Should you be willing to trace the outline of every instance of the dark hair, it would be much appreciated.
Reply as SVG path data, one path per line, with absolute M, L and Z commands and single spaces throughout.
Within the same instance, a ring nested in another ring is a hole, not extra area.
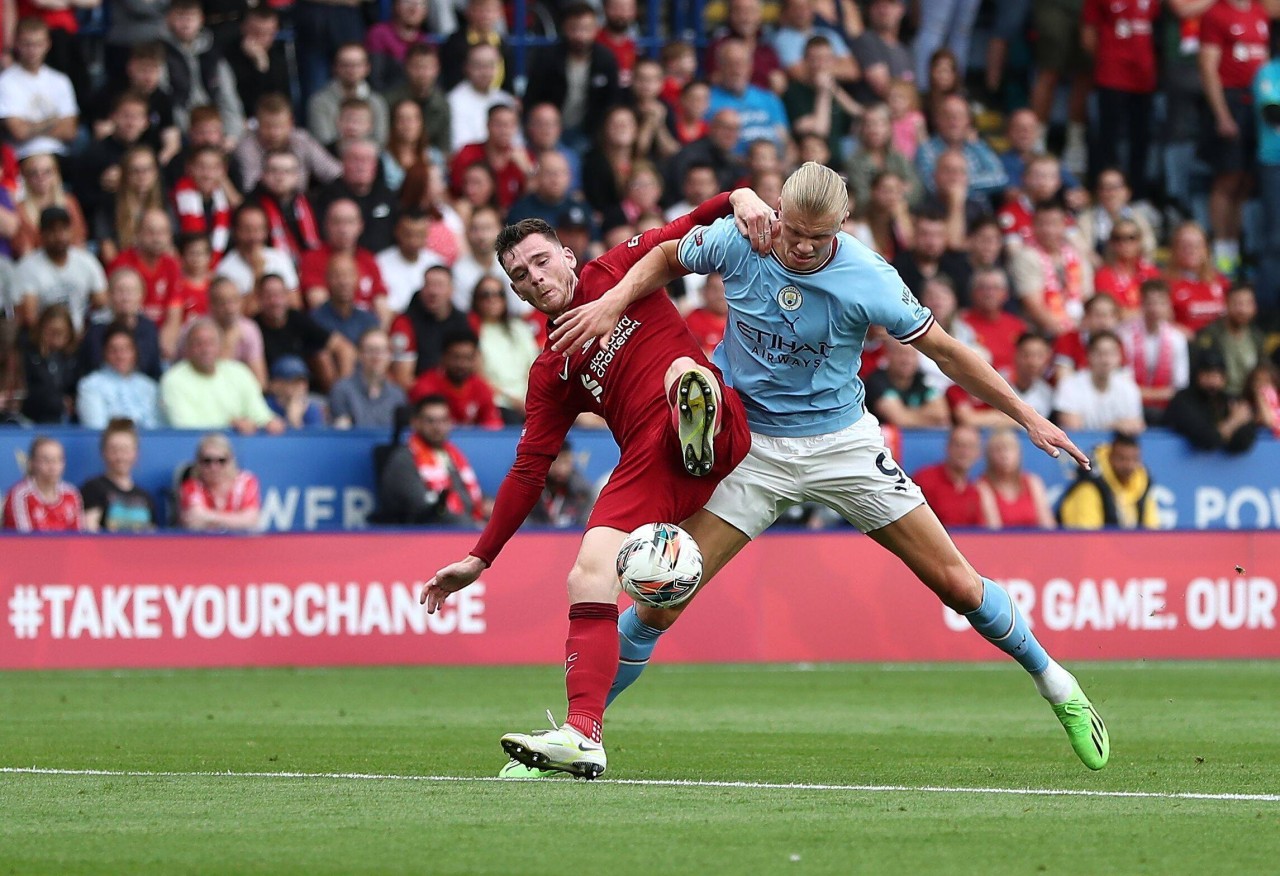
M 136 444 L 139 440 L 138 430 L 133 420 L 126 417 L 112 417 L 104 428 L 100 437 L 100 452 L 105 451 L 106 445 L 110 438 L 118 434 L 123 434 L 131 436 Z
M 127 90 L 117 96 L 112 103 L 111 110 L 112 113 L 116 112 L 119 108 L 126 104 L 132 103 L 144 107 L 144 109 L 149 108 L 149 100 L 144 96 L 138 92 L 133 90 Z
M 1038 215 L 1043 212 L 1054 211 L 1065 212 L 1066 208 L 1064 202 L 1059 198 L 1055 196 L 1041 201 L 1034 205 L 1034 214 Z
M 811 48 L 820 47 L 831 47 L 832 43 L 826 36 L 819 34 L 809 38 L 805 43 L 803 49 L 803 54 L 807 54 Z
M 489 107 L 486 113 L 486 120 L 492 120 L 495 116 L 504 112 L 509 112 L 516 116 L 519 121 L 519 115 L 516 108 L 512 105 L 503 103 L 499 103 Z
M 183 252 L 189 247 L 197 243 L 204 243 L 212 249 L 210 234 L 203 232 L 194 231 L 192 232 L 184 232 L 179 235 L 176 241 L 176 248 L 179 253 Z
M 260 203 L 255 200 L 250 200 L 242 203 L 234 212 L 231 223 L 233 228 L 237 225 L 243 215 L 249 212 L 257 212 L 261 214 L 265 217 L 267 213 Z
M 255 109 L 255 116 L 271 115 L 286 112 L 292 116 L 293 112 L 289 99 L 281 93 L 272 92 L 263 95 L 258 99 Z
M 409 47 L 405 56 L 404 63 L 406 64 L 411 60 L 420 57 L 430 57 L 439 60 L 439 55 L 434 46 L 422 43 L 416 43 Z
M 1108 293 L 1103 292 L 1101 293 L 1096 293 L 1085 301 L 1083 307 L 1083 311 L 1087 313 L 1094 309 L 1097 305 L 1108 302 L 1114 306 L 1119 307 L 1118 303 L 1114 296 Z
M 452 270 L 447 266 L 443 264 L 435 264 L 428 267 L 424 273 L 424 278 L 434 272 L 442 272 L 449 277 L 451 283 L 452 283 L 453 277 Z
M 203 5 L 201 0 L 172 0 L 168 10 L 169 12 L 178 11 L 200 11 L 203 15 Z
M 1110 443 L 1113 448 L 1120 446 L 1127 446 L 1135 449 L 1139 449 L 1140 445 L 1137 437 L 1123 432 L 1114 432 L 1111 439 Z
M 212 120 L 217 120 L 220 124 L 222 120 L 220 112 L 215 105 L 204 104 L 193 108 L 190 112 L 189 119 L 188 130 L 197 125 Z
M 415 206 L 413 207 L 403 208 L 398 211 L 395 220 L 397 224 L 402 221 L 419 221 L 428 219 L 429 217 L 425 210 Z
M 137 346 L 135 338 L 131 329 L 122 322 L 116 321 L 108 325 L 104 331 L 102 341 L 102 349 L 104 350 L 114 337 L 123 335 L 129 339 L 130 343 L 134 345 L 135 351 Z
M 251 18 L 279 20 L 279 11 L 264 3 L 254 6 L 250 6 L 245 12 L 245 19 Z
M 129 52 L 129 62 L 137 60 L 153 61 L 157 63 L 164 63 L 166 59 L 166 51 L 163 43 L 156 41 L 150 41 L 135 44 Z
M 225 167 L 228 161 L 227 155 L 223 150 L 216 146 L 207 144 L 199 146 L 192 150 L 186 157 L 186 164 L 189 166 L 193 164 L 196 159 L 204 155 L 212 154 L 216 156 Z
M 1091 352 L 1097 347 L 1100 342 L 1108 340 L 1112 341 L 1123 350 L 1123 343 L 1117 334 L 1108 330 L 1102 330 L 1091 334 L 1087 344 L 1087 351 Z
M 556 244 L 560 244 L 560 240 L 555 230 L 545 220 L 534 218 L 529 218 L 504 227 L 497 236 L 494 247 L 499 263 L 505 268 L 504 256 L 525 239 L 538 233 Z
M 947 215 L 940 206 L 934 205 L 926 205 L 916 211 L 914 218 L 918 221 L 931 221 L 943 223 L 947 222 Z
M 561 25 L 573 19 L 589 15 L 595 19 L 597 15 L 596 10 L 589 4 L 585 2 L 571 2 L 562 7 L 560 18 Z
M 424 409 L 430 406 L 441 406 L 448 408 L 449 404 L 447 399 L 443 395 L 437 394 L 428 394 L 413 404 L 412 410 L 412 414 L 415 418 L 420 415 Z
M 476 347 L 479 345 L 479 340 L 475 333 L 467 329 L 456 329 L 446 333 L 443 338 L 441 344 L 441 350 L 443 351 L 460 344 L 469 344 Z
M 1238 293 L 1247 291 L 1252 295 L 1256 295 L 1256 291 L 1254 285 L 1250 283 L 1237 283 L 1230 288 L 1226 293 L 1227 297 L 1231 296 Z
M 1049 340 L 1040 333 L 1028 331 L 1020 335 L 1017 339 L 1015 347 L 1020 347 L 1027 343 L 1034 341 L 1038 341 L 1050 346 Z
M 1168 296 L 1170 292 L 1167 282 L 1163 278 L 1155 277 L 1143 281 L 1140 285 L 1140 298 L 1144 299 L 1150 294 L 1161 293 Z
M 262 275 L 257 281 L 255 285 L 255 290 L 261 291 L 269 281 L 279 281 L 288 291 L 288 284 L 282 275 L 278 273 L 270 272 Z

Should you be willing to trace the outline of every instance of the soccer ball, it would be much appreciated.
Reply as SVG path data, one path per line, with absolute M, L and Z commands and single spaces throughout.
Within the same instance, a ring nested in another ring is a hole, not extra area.
M 636 602 L 660 608 L 678 605 L 690 599 L 701 582 L 703 560 L 699 547 L 691 536 L 677 525 L 666 523 L 652 523 L 641 526 L 628 535 L 619 551 L 616 566 L 622 589 Z

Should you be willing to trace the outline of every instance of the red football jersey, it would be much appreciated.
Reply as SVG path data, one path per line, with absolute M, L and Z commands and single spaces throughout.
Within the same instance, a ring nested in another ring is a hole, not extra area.
M 374 299 L 387 294 L 380 270 L 372 253 L 362 247 L 357 247 L 355 257 L 359 279 L 355 299 L 355 306 L 360 309 L 372 311 L 374 307 Z M 332 249 L 328 244 L 322 244 L 320 248 L 305 253 L 299 263 L 299 277 L 300 285 L 303 290 L 318 287 L 327 288 L 327 271 Z
M 481 376 L 474 375 L 458 387 L 450 382 L 439 367 L 422 373 L 408 392 L 410 401 L 414 403 L 429 395 L 441 395 L 447 400 L 451 417 L 456 425 L 499 428 L 503 425 L 501 415 L 496 406 L 493 391 Z
M 130 248 L 121 252 L 108 268 L 107 272 L 108 276 L 124 266 L 137 271 L 143 279 L 145 292 L 142 312 L 153 322 L 158 325 L 163 324 L 170 296 L 181 280 L 181 267 L 176 257 L 167 253 L 161 255 L 153 264 L 148 264 L 136 248 Z
M 669 422 L 670 412 L 664 386 L 665 367 L 676 357 L 688 356 L 704 367 L 713 368 L 667 295 L 651 293 L 630 306 L 622 316 L 606 350 L 594 340 L 566 355 L 546 348 L 532 366 L 526 400 L 526 423 L 517 450 L 517 459 L 500 490 L 491 519 L 472 554 L 490 563 L 524 520 L 541 493 L 546 474 L 576 418 L 583 411 L 602 415 L 625 457 L 629 445 L 652 441 L 653 423 Z M 730 214 L 729 196 L 723 193 L 669 224 L 638 235 L 584 266 L 570 307 L 576 307 L 599 298 L 616 285 L 635 263 L 661 242 L 680 239 L 691 228 Z
M 255 475 L 244 470 L 236 474 L 231 490 L 221 499 L 217 498 L 196 478 L 190 478 L 182 483 L 179 492 L 179 503 L 182 510 L 197 509 L 230 512 L 258 509 L 261 501 L 259 481 Z
M 989 319 L 974 311 L 966 310 L 961 313 L 961 319 L 973 329 L 979 341 L 991 353 L 991 363 L 994 368 L 1002 373 L 1010 373 L 1013 368 L 1018 338 L 1028 330 L 1027 324 L 1020 318 L 1002 310 L 994 319 Z
M 1159 13 L 1160 0 L 1087 0 L 1082 17 L 1083 23 L 1091 25 L 1097 30 L 1097 49 L 1094 56 L 1094 81 L 1099 86 L 1124 92 L 1146 94 L 1155 90 L 1157 83 L 1156 59 L 1153 24 Z
M 1269 27 L 1266 13 L 1256 0 L 1242 10 L 1229 0 L 1219 0 L 1201 17 L 1200 40 L 1202 45 L 1215 45 L 1222 51 L 1218 69 L 1223 88 L 1236 89 L 1250 89 L 1257 70 L 1269 59 Z
M 912 479 L 921 490 L 930 506 L 945 527 L 974 527 L 982 525 L 981 506 L 976 486 L 970 481 L 958 489 L 946 471 L 944 464 L 939 463 L 919 470 L 912 475 Z
M 1174 318 L 1177 323 L 1193 332 L 1198 331 L 1226 313 L 1226 295 L 1229 285 L 1227 279 L 1219 275 L 1208 281 L 1203 281 L 1197 278 L 1180 278 L 1171 283 L 1170 290 L 1174 312 Z
M 59 484 L 57 497 L 53 503 L 45 502 L 36 487 L 34 480 L 28 477 L 14 485 L 6 496 L 3 508 L 3 528 L 23 532 L 81 531 L 85 527 L 81 495 L 74 486 L 64 482 Z
M 1105 293 L 1111 295 L 1122 309 L 1135 310 L 1141 306 L 1141 284 L 1147 280 L 1160 277 L 1160 270 L 1149 262 L 1140 259 L 1136 272 L 1127 272 L 1114 265 L 1108 264 L 1100 268 L 1095 276 L 1095 294 Z

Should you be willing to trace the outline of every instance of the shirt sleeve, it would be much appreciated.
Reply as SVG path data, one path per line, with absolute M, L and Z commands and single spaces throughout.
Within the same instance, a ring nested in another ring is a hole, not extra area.
M 417 355 L 416 336 L 409 318 L 402 314 L 394 319 L 389 331 L 394 361 L 400 362 L 417 363 Z
M 242 499 L 241 507 L 237 510 L 245 511 L 246 510 L 259 510 L 261 505 L 261 493 L 259 479 L 251 473 L 246 472 L 246 484 Z
M 858 290 L 863 305 L 867 324 L 884 326 L 892 337 L 903 343 L 910 343 L 922 337 L 935 322 L 930 310 L 919 302 L 894 268 L 878 256 L 872 255 L 873 261 L 864 287 Z
M 738 231 L 735 221 L 730 217 L 724 217 L 710 224 L 699 224 L 688 230 L 681 239 L 677 253 L 680 263 L 692 273 L 707 274 L 718 272 L 727 277 L 737 272 L 750 250 L 750 246 Z

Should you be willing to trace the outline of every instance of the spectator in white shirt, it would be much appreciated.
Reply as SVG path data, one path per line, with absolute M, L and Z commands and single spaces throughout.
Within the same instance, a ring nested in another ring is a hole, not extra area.
M 486 43 L 479 43 L 468 50 L 464 71 L 466 78 L 449 92 L 447 97 L 450 109 L 452 149 L 455 153 L 465 145 L 486 141 L 488 113 L 491 107 L 499 104 L 515 106 L 516 102 L 513 96 L 495 86 L 494 81 L 500 58 L 498 49 Z
M 299 279 L 293 261 L 283 251 L 266 245 L 269 233 L 268 217 L 261 206 L 254 201 L 239 206 L 233 220 L 232 246 L 218 264 L 215 276 L 230 279 L 244 296 L 250 296 L 261 277 L 271 274 L 279 275 L 293 295 L 298 293 Z M 246 298 L 248 309 L 251 313 L 255 306 L 252 298 Z
M 71 217 L 63 207 L 44 208 L 40 217 L 41 248 L 30 252 L 19 261 L 16 270 L 16 286 L 21 319 L 26 325 L 33 326 L 42 310 L 53 304 L 67 305 L 77 335 L 82 334 L 89 308 L 104 308 L 106 304 L 106 276 L 99 262 L 84 247 L 71 246 Z
M 1118 335 L 1109 331 L 1102 331 L 1091 335 L 1088 345 L 1088 367 L 1065 378 L 1057 387 L 1054 403 L 1059 425 L 1066 430 L 1110 430 L 1132 435 L 1142 432 L 1145 428 L 1141 392 L 1129 372 L 1123 369 L 1123 347 Z
M 508 291 L 508 303 L 512 313 L 521 317 L 532 309 L 527 303 L 515 296 L 494 251 L 494 243 L 503 226 L 497 210 L 493 207 L 483 206 L 475 209 L 467 223 L 466 232 L 466 248 L 462 251 L 452 267 L 454 305 L 464 312 L 469 310 L 473 293 L 479 280 L 487 276 L 500 280 Z
M 421 210 L 405 210 L 398 215 L 394 230 L 395 245 L 383 250 L 375 258 L 387 292 L 387 306 L 389 311 L 395 314 L 402 314 L 415 293 L 421 288 L 425 271 L 433 265 L 443 264 L 441 257 L 426 246 L 429 223 L 426 213 Z
M 29 17 L 18 22 L 14 39 L 15 62 L 0 75 L 0 118 L 20 160 L 32 154 L 67 154 L 69 144 L 76 138 L 79 110 L 71 81 L 67 76 L 45 65 L 44 61 L 51 47 L 51 39 L 47 25 L 41 18 Z

